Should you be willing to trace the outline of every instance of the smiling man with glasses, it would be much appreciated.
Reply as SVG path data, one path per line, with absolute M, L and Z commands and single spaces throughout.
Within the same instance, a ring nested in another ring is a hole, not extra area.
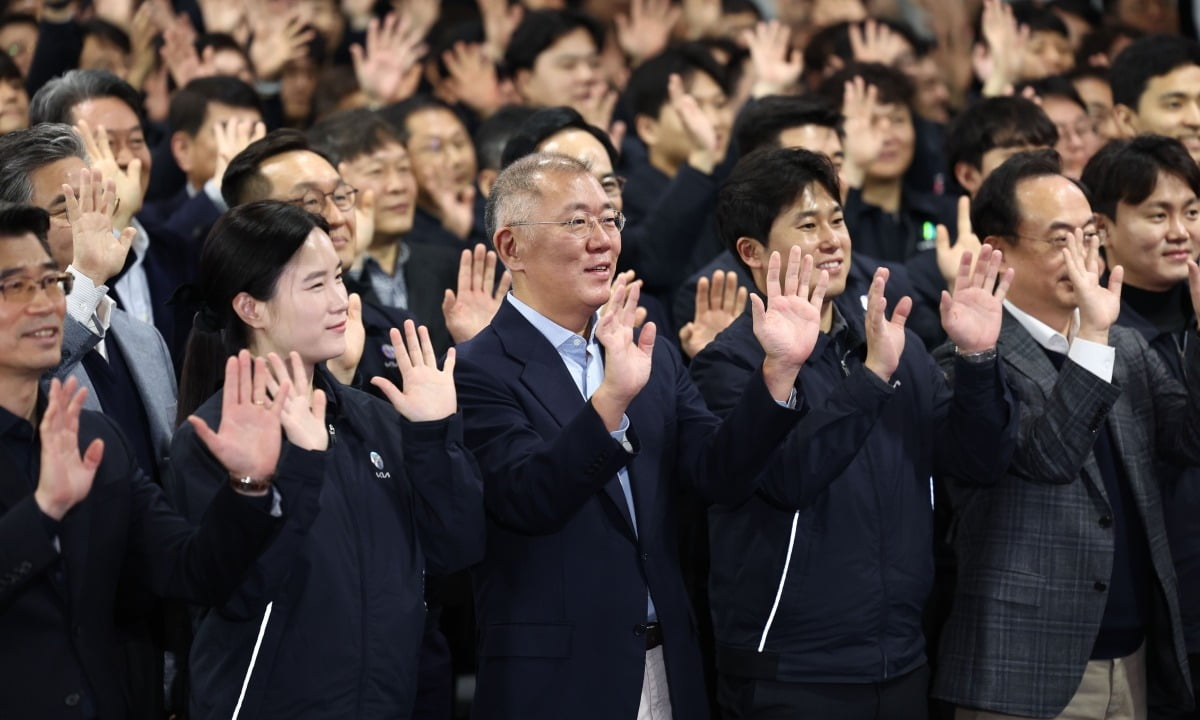
M 1125 267 L 1111 266 L 1107 286 L 1102 285 L 1094 210 L 1081 185 L 1065 176 L 1054 150 L 1015 154 L 986 179 L 971 204 L 971 223 L 980 238 L 1004 250 L 1004 264 L 1016 270 L 997 347 L 1011 388 L 1021 407 L 1019 440 L 1012 460 L 998 482 L 963 473 L 949 478 L 957 525 L 952 538 L 959 564 L 955 599 L 942 638 L 933 695 L 957 706 L 957 720 L 1008 718 L 1146 718 L 1148 681 L 1179 701 L 1187 701 L 1188 675 L 1177 585 L 1167 542 L 1158 462 L 1200 465 L 1200 384 L 1179 382 L 1139 333 L 1117 325 Z M 1181 363 L 1192 377 L 1200 361 L 1195 325 L 1190 323 Z M 1191 305 L 1200 305 L 1200 270 L 1191 262 Z
M 479 667 L 474 706 L 476 718 L 522 718 L 526 720 L 701 719 L 707 717 L 703 671 L 678 548 L 679 495 L 688 488 L 710 502 L 737 503 L 753 494 L 758 471 L 803 412 L 803 402 L 792 389 L 799 369 L 815 344 L 824 282 L 819 280 L 810 300 L 811 259 L 802 267 L 798 251 L 791 254 L 785 272 L 778 254 L 770 261 L 764 302 L 756 301 L 754 332 L 768 352 L 724 425 L 708 412 L 673 348 L 657 340 L 654 323 L 633 328 L 640 287 L 616 276 L 624 219 L 588 166 L 566 155 L 535 153 L 517 160 L 500 174 L 488 199 L 487 223 L 498 254 L 513 276 L 513 289 L 487 328 L 457 348 L 456 382 L 464 412 L 464 438 L 481 466 L 489 522 L 487 556 L 473 574 L 480 638 Z

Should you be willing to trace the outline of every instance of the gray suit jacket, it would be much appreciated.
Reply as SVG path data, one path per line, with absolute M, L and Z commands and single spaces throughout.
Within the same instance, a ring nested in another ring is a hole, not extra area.
M 1114 555 L 1111 506 L 1092 451 L 1097 433 L 1107 426 L 1145 527 L 1155 576 L 1155 601 L 1147 633 L 1147 666 L 1172 694 L 1191 696 L 1175 576 L 1167 544 L 1159 487 L 1154 470 L 1154 457 L 1173 457 L 1191 464 L 1200 463 L 1200 383 L 1192 381 L 1190 394 L 1169 372 L 1138 333 L 1114 325 L 1108 336 L 1117 353 L 1111 385 L 1068 359 L 1059 373 L 1041 347 L 1008 312 L 997 347 L 1021 412 L 1018 446 L 1004 479 L 988 486 L 965 476 L 947 478 L 956 515 L 951 537 L 960 566 L 953 608 L 943 632 L 933 695 L 957 705 L 1019 716 L 1052 717 L 1062 712 L 1078 688 L 1103 618 Z M 1186 368 L 1200 368 L 1200 341 L 1189 345 Z
M 176 381 L 168 349 L 158 330 L 152 325 L 139 321 L 120 309 L 113 308 L 109 331 L 105 338 L 106 342 L 115 343 L 123 354 L 144 406 L 150 425 L 150 433 L 159 463 L 160 476 L 164 477 L 177 410 Z M 103 412 L 93 386 L 82 364 L 85 354 L 95 347 L 101 338 L 68 315 L 65 319 L 61 362 L 50 375 L 64 381 L 70 377 L 75 377 L 90 391 L 85 403 L 85 409 Z

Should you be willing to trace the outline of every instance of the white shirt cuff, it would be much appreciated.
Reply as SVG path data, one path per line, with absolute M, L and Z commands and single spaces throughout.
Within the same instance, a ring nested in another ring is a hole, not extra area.
M 71 317 L 101 337 L 105 335 L 110 324 L 111 312 L 114 302 L 107 294 L 109 289 L 106 285 L 96 285 L 93 280 L 80 272 L 70 264 L 66 269 L 74 278 L 73 286 L 67 300 L 67 307 Z
M 627 453 L 633 453 L 632 445 L 627 439 L 626 435 L 630 425 L 627 415 L 623 414 L 620 425 L 617 430 L 610 433 L 611 437 L 615 440 L 620 443 Z
M 1072 342 L 1067 355 L 1070 359 L 1101 379 L 1108 383 L 1112 382 L 1113 369 L 1115 361 L 1115 348 L 1076 337 Z
M 203 191 L 208 198 L 221 213 L 227 212 L 228 208 L 215 180 L 210 178 L 203 186 Z

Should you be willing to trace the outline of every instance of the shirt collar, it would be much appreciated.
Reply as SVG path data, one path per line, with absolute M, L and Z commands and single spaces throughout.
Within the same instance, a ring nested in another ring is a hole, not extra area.
M 518 299 L 510 291 L 505 299 L 547 339 L 556 350 L 561 350 L 565 343 L 569 348 L 574 339 L 582 337 L 580 335 L 559 325 Z M 587 347 L 595 344 L 595 331 L 599 312 L 593 314 L 592 320 L 589 324 L 589 335 L 586 339 Z
M 142 258 L 148 248 L 150 241 L 149 237 L 145 228 L 135 216 L 131 220 L 131 224 L 137 232 L 131 244 L 137 258 Z
M 1070 338 L 1023 311 L 1006 299 L 1003 306 L 1033 338 L 1042 347 L 1047 350 L 1065 355 L 1070 349 Z M 1077 331 L 1079 323 L 1079 312 L 1077 308 L 1073 313 L 1069 332 L 1071 339 Z
M 26 419 L 15 415 L 4 408 L 0 406 L 0 437 L 28 441 L 34 437 L 34 425 Z M 35 412 L 35 418 L 41 416 L 45 401 L 44 395 L 39 391 Z

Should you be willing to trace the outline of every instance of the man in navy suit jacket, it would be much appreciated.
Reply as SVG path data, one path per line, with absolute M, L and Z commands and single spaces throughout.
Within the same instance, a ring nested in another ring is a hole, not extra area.
M 790 256 L 781 293 L 779 256 L 773 257 L 767 302 L 754 302 L 754 330 L 767 352 L 762 368 L 723 424 L 710 414 L 669 343 L 656 343 L 653 323 L 635 333 L 634 318 L 639 288 L 622 277 L 611 287 L 620 249 L 621 216 L 585 165 L 561 155 L 531 154 L 500 174 L 488 201 L 487 224 L 501 259 L 513 274 L 513 290 L 487 329 L 457 348 L 456 382 L 464 412 L 465 437 L 484 471 L 489 547 L 474 576 L 481 645 L 474 712 L 476 718 L 635 718 L 708 717 L 695 620 L 682 579 L 677 542 L 677 495 L 690 488 L 708 501 L 735 503 L 753 493 L 759 469 L 802 414 L 803 400 L 794 394 L 796 374 L 815 344 L 824 281 L 809 295 L 810 260 L 802 269 L 798 252 Z

